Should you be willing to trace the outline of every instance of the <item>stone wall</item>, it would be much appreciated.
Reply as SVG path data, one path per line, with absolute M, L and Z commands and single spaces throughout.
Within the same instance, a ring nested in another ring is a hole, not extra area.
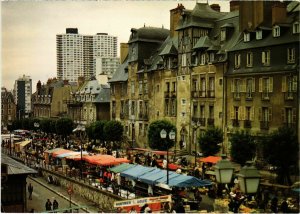
M 73 194 L 77 194 L 84 198 L 85 198 L 96 204 L 98 204 L 100 210 L 104 211 L 105 212 L 111 212 L 113 208 L 113 205 L 116 200 L 122 200 L 122 198 L 118 196 L 108 192 L 99 189 L 90 185 L 90 184 L 82 182 L 83 181 L 76 180 L 73 178 L 67 177 L 56 172 L 55 172 L 42 168 L 42 175 L 46 180 L 49 175 L 52 175 L 53 179 L 58 181 L 61 187 L 67 189 L 72 183 L 73 187 Z

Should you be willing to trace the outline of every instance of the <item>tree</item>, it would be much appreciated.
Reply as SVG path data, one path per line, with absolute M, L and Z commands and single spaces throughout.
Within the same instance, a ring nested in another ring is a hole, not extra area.
M 43 118 L 45 119 L 41 119 L 40 122 L 40 130 L 41 130 L 46 133 L 55 133 L 56 131 L 55 126 L 56 120 L 47 118 Z
M 219 152 L 220 148 L 220 143 L 222 143 L 223 139 L 223 133 L 221 129 L 216 127 L 210 127 L 212 128 L 208 128 L 205 132 L 204 135 L 200 136 L 198 139 L 199 144 L 202 152 L 204 156 L 207 156 L 214 155 Z
M 103 135 L 105 140 L 110 141 L 120 141 L 122 140 L 123 132 L 123 125 L 118 121 L 107 121 L 109 122 L 105 122 L 103 128 Z M 101 127 L 101 125 L 97 127 L 100 129 Z M 103 137 L 100 135 L 99 135 L 99 136 Z
M 291 128 L 286 127 L 282 127 L 272 133 L 267 137 L 263 143 L 263 151 L 264 157 L 269 164 L 276 166 L 277 170 L 277 179 L 278 183 L 291 185 L 292 183 L 290 177 L 290 167 L 298 165 L 298 154 L 299 144 L 298 144 L 296 132 Z
M 106 135 L 109 135 L 109 133 L 105 135 L 104 126 L 109 122 L 107 121 L 96 121 L 94 124 L 94 132 L 95 138 L 101 140 L 99 141 L 104 141 Z M 120 140 L 123 134 L 123 127 L 121 123 L 117 121 L 111 121 L 113 122 L 112 125 L 116 125 L 118 127 L 115 130 L 118 135 L 118 140 L 116 141 L 120 141 Z M 109 137 L 108 139 L 110 139 Z
M 170 139 L 169 140 L 169 135 L 168 135 L 172 130 L 176 132 L 176 126 L 171 123 L 170 121 L 166 120 L 158 120 L 153 122 L 149 125 L 148 132 L 148 139 L 149 147 L 152 149 L 161 150 L 165 151 L 173 147 L 174 145 L 174 141 Z M 167 132 L 167 136 L 165 139 L 161 139 L 160 133 L 163 129 Z
M 256 147 L 254 139 L 254 137 L 247 131 L 241 130 L 243 131 L 238 131 L 232 134 L 230 138 L 229 139 L 231 143 L 231 156 L 234 162 L 236 162 L 242 165 L 244 165 L 247 161 L 252 159 L 255 155 Z
M 71 134 L 73 130 L 73 125 L 74 125 L 72 120 L 69 118 L 61 118 L 57 120 L 55 125 L 56 133 L 63 136 L 66 136 Z

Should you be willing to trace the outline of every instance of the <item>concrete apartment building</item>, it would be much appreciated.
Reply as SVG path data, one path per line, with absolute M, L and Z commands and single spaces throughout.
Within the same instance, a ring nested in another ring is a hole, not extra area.
M 103 73 L 107 72 L 111 75 L 113 74 L 119 64 L 119 60 L 117 57 L 117 37 L 111 36 L 106 33 L 98 33 L 95 35 L 83 35 L 79 34 L 77 28 L 67 28 L 65 34 L 60 34 L 56 35 L 57 53 L 57 78 L 61 80 L 67 80 L 71 83 L 76 83 L 79 77 L 84 77 L 87 79 L 97 74 L 96 71 L 99 70 Z M 113 59 L 108 61 L 107 58 Z M 104 66 L 99 68 L 96 66 Z M 103 58 L 106 60 L 99 60 Z
M 121 64 L 110 81 L 111 89 L 111 117 L 115 120 L 119 120 L 123 123 L 128 140 L 141 147 L 147 147 L 147 129 L 150 123 L 158 119 L 168 119 L 177 126 L 176 147 L 180 141 L 186 142 L 186 149 L 190 154 L 195 150 L 199 151 L 195 143 L 198 136 L 210 126 L 221 127 L 224 133 L 224 152 L 228 153 L 230 149 L 229 135 L 237 130 L 247 129 L 257 136 L 270 132 L 284 125 L 295 128 L 299 135 L 299 38 L 299 2 L 248 2 L 231 1 L 229 13 L 222 13 L 219 6 L 197 3 L 192 10 L 185 9 L 183 5 L 179 5 L 174 9 L 170 10 L 170 31 L 165 29 L 144 27 L 137 29 L 132 29 L 128 45 L 121 45 Z M 279 50 L 285 50 L 283 56 Z M 281 116 L 275 117 L 274 113 Z
M 23 75 L 23 76 L 19 78 L 15 81 L 14 88 L 14 97 L 15 103 L 17 106 L 17 111 L 16 109 L 18 119 L 26 117 L 26 118 L 30 116 L 31 112 L 31 104 L 32 84 L 32 79 L 28 76 Z

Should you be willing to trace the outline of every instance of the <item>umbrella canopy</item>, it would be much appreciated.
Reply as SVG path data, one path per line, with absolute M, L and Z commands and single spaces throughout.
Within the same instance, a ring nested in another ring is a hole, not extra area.
M 201 180 L 197 178 L 192 176 L 180 175 L 181 176 L 174 177 L 170 179 L 169 180 L 169 186 L 184 187 L 197 187 L 210 186 L 211 184 L 211 182 L 207 180 Z
M 76 161 L 81 160 L 81 154 L 76 154 L 74 155 L 66 156 L 66 159 L 72 160 Z M 83 154 L 82 160 L 83 159 L 85 158 L 83 157 L 88 155 L 89 154 Z
M 54 148 L 54 149 L 43 151 L 46 153 L 52 153 L 56 151 L 63 149 L 61 148 Z
M 220 159 L 221 161 L 221 157 L 217 156 L 207 156 L 209 157 L 200 158 L 200 162 L 211 163 L 216 164 Z
M 153 185 L 158 182 L 155 181 L 157 180 L 165 176 L 166 176 L 166 171 L 156 168 L 156 169 L 152 171 L 149 173 L 139 176 L 138 179 L 142 182 Z
M 59 149 L 61 150 L 57 150 L 53 152 L 52 151 L 52 156 L 55 157 L 61 154 L 63 154 L 72 152 L 74 151 L 63 149 Z
M 56 156 L 58 158 L 65 158 L 69 156 L 76 155 L 77 155 L 81 156 L 81 152 L 77 152 L 71 151 L 73 152 L 63 153 Z M 88 154 L 85 150 L 84 152 L 83 150 L 82 155 L 87 155 Z
M 114 161 L 115 158 L 113 156 L 109 155 L 94 155 L 90 156 L 91 155 L 83 157 L 83 161 L 84 160 L 89 163 L 94 164 L 99 164 L 99 161 Z
M 136 179 L 140 176 L 145 175 L 143 174 L 148 173 L 156 169 L 157 168 L 148 167 L 144 167 L 140 165 L 137 165 L 133 167 L 122 172 L 121 171 L 121 176 L 126 177 L 130 179 Z
M 117 166 L 111 168 L 108 170 L 115 173 L 119 173 L 124 171 L 135 166 L 136 165 L 125 163 L 123 164 L 121 164 Z

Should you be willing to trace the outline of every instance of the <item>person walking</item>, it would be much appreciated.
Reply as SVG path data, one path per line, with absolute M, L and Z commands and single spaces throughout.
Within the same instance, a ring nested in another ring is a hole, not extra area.
M 29 200 L 32 200 L 33 187 L 31 183 L 30 182 L 28 186 Z
M 53 211 L 57 210 L 59 205 L 58 203 L 54 198 L 53 205 Z
M 52 204 L 50 200 L 51 199 L 47 199 L 45 206 L 46 210 L 47 211 L 51 211 L 52 209 Z

